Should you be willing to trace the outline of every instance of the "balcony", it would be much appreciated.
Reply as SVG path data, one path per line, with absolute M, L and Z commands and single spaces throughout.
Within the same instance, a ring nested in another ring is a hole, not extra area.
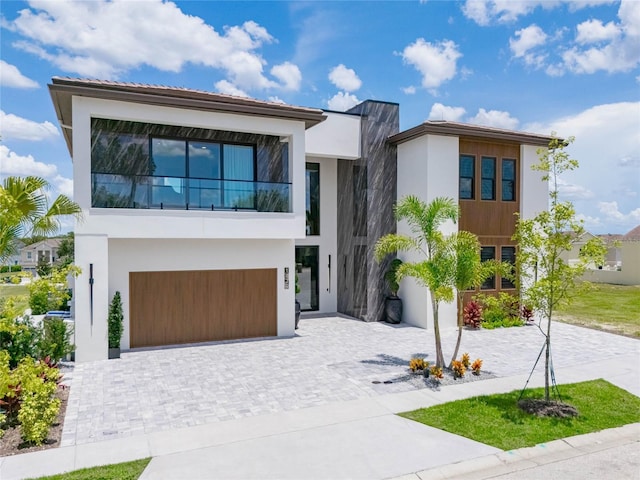
M 184 177 L 136 175 L 128 175 L 93 173 L 91 197 L 93 208 L 161 209 L 170 210 L 250 211 L 267 212 L 292 212 L 291 183 Z

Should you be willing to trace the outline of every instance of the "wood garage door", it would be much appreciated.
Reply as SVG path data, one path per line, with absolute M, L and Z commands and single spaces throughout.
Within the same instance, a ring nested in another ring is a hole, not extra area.
M 248 270 L 222 270 L 155 272 L 129 272 L 130 342 L 131 348 L 257 337 L 277 335 L 277 269 L 252 269 Z

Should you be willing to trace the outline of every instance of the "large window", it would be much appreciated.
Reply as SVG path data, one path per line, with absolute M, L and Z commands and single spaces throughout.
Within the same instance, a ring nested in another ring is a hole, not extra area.
M 481 162 L 481 200 L 495 200 L 495 187 L 496 165 L 496 159 L 491 157 L 482 157 Z
M 514 246 L 502 246 L 501 249 L 501 261 L 509 263 L 513 266 L 512 271 L 513 273 L 515 270 L 515 262 L 516 260 L 515 255 L 515 250 L 516 250 Z M 511 289 L 515 288 L 515 284 L 507 278 L 501 277 L 501 289 Z
M 475 162 L 475 157 L 468 155 L 461 155 L 459 163 L 459 199 L 474 199 L 474 194 Z
M 496 250 L 496 246 L 481 246 L 481 262 L 483 262 L 495 259 Z M 481 289 L 486 290 L 491 290 L 495 289 L 495 277 L 493 276 L 486 280 L 481 286 Z
M 280 137 L 275 136 L 101 119 L 92 119 L 91 126 L 91 193 L 92 207 L 102 208 L 239 210 L 244 209 L 271 212 L 291 212 L 291 187 L 288 168 L 288 144 L 282 144 Z
M 306 235 L 320 235 L 320 165 L 317 163 L 306 163 Z
M 368 222 L 367 193 L 368 183 L 366 166 L 354 165 L 353 168 L 353 232 L 354 236 L 367 236 L 367 228 Z
M 515 201 L 516 197 L 515 186 L 515 177 L 516 174 L 515 169 L 515 163 L 516 163 L 514 159 L 502 159 L 502 192 L 501 197 L 503 201 Z
M 296 294 L 296 299 L 300 302 L 302 311 L 315 311 L 319 310 L 319 284 L 318 280 L 319 274 L 319 263 L 318 259 L 319 251 L 319 246 L 299 246 L 295 248 L 296 274 L 296 283 L 301 291 Z

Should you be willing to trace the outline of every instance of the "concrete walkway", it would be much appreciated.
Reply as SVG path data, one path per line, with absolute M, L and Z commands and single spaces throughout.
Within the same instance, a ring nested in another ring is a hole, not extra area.
M 462 350 L 481 357 L 498 378 L 443 387 L 436 391 L 406 380 L 406 363 L 412 355 L 431 350 L 432 334 L 419 329 L 366 323 L 340 318 L 303 320 L 298 338 L 230 343 L 124 354 L 123 360 L 80 365 L 75 368 L 65 426 L 65 447 L 0 459 L 0 476 L 3 480 L 36 476 L 154 456 L 142 478 L 349 478 L 384 479 L 417 472 L 501 454 L 500 450 L 395 416 L 399 412 L 482 394 L 504 392 L 522 388 L 543 341 L 536 327 L 464 333 Z M 602 377 L 640 396 L 639 369 L 640 341 L 562 324 L 555 324 L 554 357 L 558 382 L 569 383 Z M 531 385 L 539 386 L 543 381 L 541 373 L 535 373 Z M 453 331 L 443 338 L 443 345 L 453 345 Z M 371 384 L 375 381 L 394 380 L 393 384 Z

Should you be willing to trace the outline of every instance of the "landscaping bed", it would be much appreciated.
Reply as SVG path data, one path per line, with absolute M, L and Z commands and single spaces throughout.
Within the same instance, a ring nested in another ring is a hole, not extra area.
M 63 388 L 59 387 L 55 396 L 61 400 L 60 410 L 53 424 L 50 429 L 46 440 L 39 446 L 27 444 L 21 438 L 20 426 L 16 425 L 11 427 L 7 427 L 3 435 L 0 439 L 0 457 L 13 455 L 59 447 L 62 435 L 63 425 L 69 394 L 69 387 Z

